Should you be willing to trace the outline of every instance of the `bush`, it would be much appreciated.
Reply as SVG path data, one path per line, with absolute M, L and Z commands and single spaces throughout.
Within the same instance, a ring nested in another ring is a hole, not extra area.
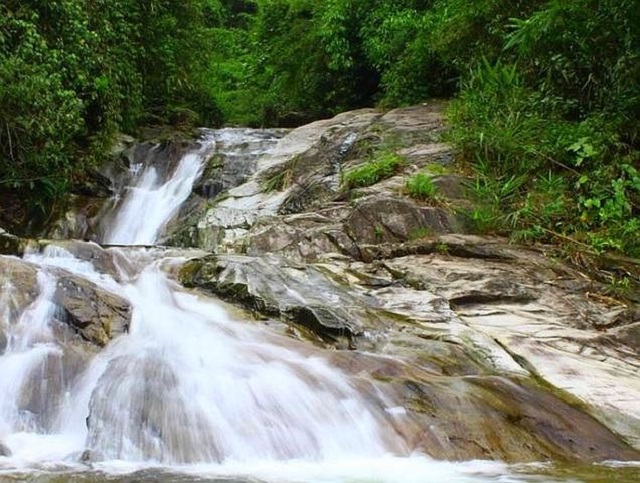
M 637 237 L 631 234 L 638 227 L 638 198 L 640 186 L 637 168 L 639 152 L 620 142 L 621 125 L 616 118 L 598 113 L 577 121 L 564 119 L 552 92 L 537 91 L 527 86 L 514 64 L 490 63 L 484 59 L 479 67 L 471 71 L 463 86 L 459 99 L 452 104 L 448 115 L 453 125 L 451 136 L 463 157 L 477 172 L 476 190 L 480 206 L 472 216 L 480 230 L 515 234 L 521 238 L 545 240 L 574 239 L 579 243 L 588 244 L 594 251 L 617 250 L 633 255 L 640 254 Z

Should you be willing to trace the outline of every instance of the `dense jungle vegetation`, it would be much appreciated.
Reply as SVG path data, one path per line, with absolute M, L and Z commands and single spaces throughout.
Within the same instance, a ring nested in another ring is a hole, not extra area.
M 478 204 L 469 215 L 478 231 L 514 234 L 522 239 L 565 240 L 592 252 L 612 251 L 640 257 L 640 1 L 635 0 L 212 0 L 2 0 L 0 16 L 0 188 L 28 191 L 35 201 L 62 195 L 104 156 L 115 132 L 135 133 L 140 126 L 156 123 L 215 125 L 296 125 L 344 110 L 364 106 L 390 107 L 422 102 L 432 97 L 453 98 L 449 112 L 450 136 L 468 173 L 473 175 Z

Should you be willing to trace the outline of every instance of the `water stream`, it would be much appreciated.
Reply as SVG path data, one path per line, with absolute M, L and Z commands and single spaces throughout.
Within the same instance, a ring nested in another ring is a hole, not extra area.
M 38 295 L 20 314 L 10 314 L 11 277 L 3 273 L 0 312 L 0 328 L 6 335 L 6 344 L 0 352 L 0 441 L 8 456 L 0 456 L 0 480 L 15 481 L 223 481 L 316 482 L 341 481 L 365 482 L 542 481 L 533 476 L 519 476 L 503 464 L 492 462 L 445 463 L 413 452 L 394 427 L 404 411 L 374 389 L 362 393 L 347 376 L 331 366 L 318 350 L 305 350 L 301 344 L 276 334 L 227 310 L 220 302 L 186 292 L 167 275 L 168 268 L 182 262 L 188 256 L 154 248 L 116 247 L 107 250 L 114 260 L 112 272 L 106 272 L 71 251 L 53 246 L 26 254 L 24 259 L 38 267 Z M 200 147 L 184 155 L 175 168 L 162 174 L 152 166 L 135 166 L 131 184 L 122 195 L 104 242 L 116 245 L 153 245 L 185 199 L 217 144 L 251 143 L 250 132 L 230 130 L 206 137 Z M 65 324 L 53 299 L 60 273 L 70 273 L 128 301 L 133 309 L 130 331 L 99 351 L 85 350 L 60 328 Z

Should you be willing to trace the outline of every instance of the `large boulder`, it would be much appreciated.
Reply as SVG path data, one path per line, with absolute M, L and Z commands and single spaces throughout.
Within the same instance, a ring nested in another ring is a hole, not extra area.
M 5 444 L 0 441 L 0 457 L 10 457 L 12 454 L 11 450 Z
M 63 315 L 62 321 L 66 323 L 85 340 L 100 347 L 104 347 L 112 338 L 127 331 L 131 320 L 131 307 L 126 300 L 97 286 L 96 284 L 61 269 L 49 268 L 56 281 L 56 289 L 52 299 L 61 309 Z M 4 346 L 2 328 L 17 321 L 19 317 L 30 304 L 34 302 L 40 291 L 38 283 L 38 271 L 43 269 L 34 264 L 13 258 L 0 256 L 0 271 L 3 275 L 2 285 L 0 291 L 0 348 Z
M 58 278 L 54 301 L 63 308 L 66 320 L 84 339 L 98 346 L 103 347 L 113 338 L 128 331 L 131 319 L 131 307 L 126 300 L 101 288 L 85 279 L 73 275 L 61 273 Z
M 7 255 L 21 256 L 24 252 L 24 250 L 27 244 L 27 240 L 24 239 L 11 234 L 4 230 L 5 229 L 0 228 L 0 254 Z
M 37 272 L 37 268 L 33 265 L 12 257 L 0 256 L 0 272 L 2 276 L 0 279 L 0 314 L 5 320 L 0 322 L 0 328 L 3 323 L 8 323 L 15 320 L 34 299 L 38 295 Z
M 333 342 L 344 347 L 353 346 L 355 337 L 363 335 L 369 316 L 367 310 L 359 296 L 340 289 L 327 278 L 320 267 L 305 266 L 275 257 L 249 257 L 229 255 L 222 255 L 189 261 L 182 269 L 180 276 L 182 283 L 188 287 L 201 287 L 226 299 L 241 304 L 258 314 L 265 316 L 279 316 L 310 331 L 320 339 Z

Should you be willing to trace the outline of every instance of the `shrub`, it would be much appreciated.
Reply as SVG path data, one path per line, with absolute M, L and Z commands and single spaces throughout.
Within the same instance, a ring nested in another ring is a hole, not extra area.
M 633 255 L 640 253 L 637 237 L 631 234 L 637 228 L 638 198 L 640 191 L 640 179 L 637 168 L 640 153 L 621 141 L 621 122 L 617 117 L 595 112 L 581 120 L 568 120 L 558 106 L 565 101 L 555 98 L 551 91 L 536 91 L 526 85 L 515 64 L 493 63 L 483 60 L 480 66 L 471 71 L 462 88 L 459 99 L 452 104 L 449 115 L 452 124 L 451 139 L 458 148 L 462 158 L 475 169 L 477 178 L 475 189 L 480 204 L 473 215 L 474 223 L 483 231 L 511 232 L 522 238 L 548 240 L 576 240 L 587 244 L 596 252 L 614 250 Z

